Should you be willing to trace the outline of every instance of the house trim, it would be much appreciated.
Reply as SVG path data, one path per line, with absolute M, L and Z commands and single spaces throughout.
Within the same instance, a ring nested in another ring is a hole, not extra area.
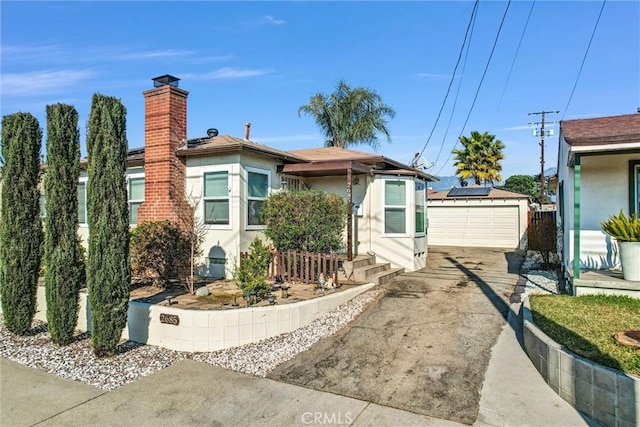
M 249 225 L 249 214 L 250 202 L 253 200 L 261 200 L 265 202 L 266 198 L 261 198 L 251 197 L 249 193 L 249 173 L 261 174 L 267 176 L 267 196 L 271 194 L 272 186 L 271 188 L 272 182 L 271 171 L 269 170 L 252 167 L 245 167 L 245 181 L 246 201 L 246 205 L 244 210 L 245 230 L 263 230 L 267 227 L 264 224 L 260 225 Z
M 216 165 L 201 168 L 200 175 L 201 184 L 202 216 L 206 229 L 233 230 L 233 218 L 232 211 L 233 213 L 232 170 L 229 165 Z M 205 184 L 206 186 L 205 177 L 206 173 L 213 173 L 215 172 L 227 172 L 227 195 L 229 206 L 229 213 L 228 211 L 229 220 L 229 224 L 214 224 L 206 223 L 206 209 Z
M 573 276 L 576 280 L 580 278 L 580 232 L 581 228 L 580 223 L 580 182 L 581 156 L 576 153 L 574 161 L 574 237 L 574 248 L 573 271 Z
M 638 175 L 640 172 L 640 160 L 630 160 L 629 163 L 629 214 L 635 213 L 640 216 L 640 212 L 638 212 L 638 206 L 640 203 L 640 199 L 638 185 L 640 185 L 638 181 Z

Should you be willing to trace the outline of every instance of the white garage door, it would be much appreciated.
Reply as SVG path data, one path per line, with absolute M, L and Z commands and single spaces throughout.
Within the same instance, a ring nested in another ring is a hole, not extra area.
M 465 206 L 457 207 L 443 206 L 439 207 L 429 206 L 427 211 L 429 220 L 428 239 L 428 245 L 516 248 L 520 240 L 519 231 L 519 206 L 481 207 L 473 207 Z

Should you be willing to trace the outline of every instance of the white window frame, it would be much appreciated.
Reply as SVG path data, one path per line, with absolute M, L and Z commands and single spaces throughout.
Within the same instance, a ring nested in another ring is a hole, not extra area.
M 145 173 L 134 173 L 132 174 L 128 174 L 126 178 L 127 186 L 127 198 L 129 214 L 129 226 L 136 226 L 139 222 L 133 223 L 131 221 L 131 203 L 138 203 L 142 204 L 145 200 L 143 195 L 143 199 L 131 199 L 130 190 L 130 181 L 137 179 L 145 179 Z M 145 182 L 145 189 L 146 187 L 146 180 Z
M 414 197 L 409 193 L 414 192 L 413 179 L 406 177 L 394 177 L 388 176 L 382 178 L 382 220 L 383 218 L 382 224 L 381 237 L 408 237 L 413 236 L 415 232 L 412 227 L 416 228 L 414 224 L 415 220 L 411 220 L 411 215 L 409 212 L 410 202 Z M 386 181 L 405 181 L 405 203 L 404 207 L 405 211 L 405 233 L 385 233 L 386 224 L 385 219 L 386 208 L 399 208 L 399 205 L 386 205 Z
M 232 169 L 228 166 L 212 166 L 205 168 L 201 168 L 200 178 L 201 188 L 201 217 L 205 227 L 208 229 L 229 230 L 233 228 L 233 214 L 232 185 Z M 214 173 L 217 172 L 227 172 L 228 181 L 227 186 L 228 191 L 227 196 L 229 203 L 229 224 L 212 224 L 206 223 L 206 207 L 205 205 L 207 200 L 220 200 L 223 198 L 217 197 L 211 197 L 209 198 L 205 197 L 205 174 L 210 173 Z
M 85 191 L 84 200 L 84 204 L 85 220 L 84 222 L 80 222 L 78 218 L 78 225 L 82 227 L 87 227 L 88 225 L 88 219 L 87 198 L 88 177 L 80 177 L 77 184 L 80 185 L 80 184 L 84 184 L 84 193 Z M 78 206 L 79 208 L 79 203 Z
M 245 225 L 245 230 L 264 230 L 266 227 L 266 225 L 249 225 L 249 211 L 250 201 L 255 200 L 264 202 L 271 193 L 272 177 L 271 171 L 269 170 L 252 167 L 245 167 L 245 191 L 246 201 L 244 213 Z M 249 197 L 249 173 L 254 173 L 258 174 L 267 175 L 267 197 L 262 198 L 260 197 Z
M 423 226 L 424 230 L 421 232 L 416 231 L 417 225 L 417 217 L 414 221 L 414 225 L 413 229 L 416 237 L 422 237 L 426 235 L 427 227 L 427 195 L 426 197 L 427 189 L 427 183 L 424 181 L 416 178 L 413 180 L 414 184 L 414 218 L 416 217 L 417 209 L 417 200 L 415 196 L 418 190 L 415 190 L 416 184 L 420 183 L 425 187 L 421 190 L 423 193 L 423 216 L 424 214 L 423 222 Z

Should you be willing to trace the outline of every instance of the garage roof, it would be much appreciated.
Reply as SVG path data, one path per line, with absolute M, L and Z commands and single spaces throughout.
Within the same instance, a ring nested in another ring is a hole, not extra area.
M 430 193 L 428 195 L 428 200 L 475 199 L 518 199 L 529 198 L 528 195 L 513 192 L 489 187 L 474 186 L 462 187 L 455 187 L 449 190 Z M 462 192 L 459 190 L 467 190 Z

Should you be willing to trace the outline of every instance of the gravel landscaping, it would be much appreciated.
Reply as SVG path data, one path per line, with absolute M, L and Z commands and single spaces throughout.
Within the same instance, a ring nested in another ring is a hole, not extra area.
M 279 364 L 306 350 L 319 340 L 337 332 L 364 310 L 368 304 L 377 298 L 382 291 L 374 288 L 330 311 L 325 315 L 309 324 L 290 333 L 284 334 L 255 343 L 209 353 L 195 353 L 179 352 L 128 341 L 118 346 L 117 355 L 109 358 L 96 358 L 90 348 L 90 335 L 86 333 L 78 334 L 70 346 L 60 347 L 52 343 L 45 324 L 39 321 L 34 321 L 31 335 L 24 337 L 15 337 L 4 326 L 3 321 L 0 327 L 0 356 L 27 366 L 107 390 L 118 388 L 171 365 L 180 360 L 188 358 L 241 372 L 264 377 Z
M 111 390 L 135 381 L 186 358 L 253 375 L 264 377 L 277 366 L 309 348 L 316 342 L 337 332 L 364 310 L 369 303 L 378 298 L 382 290 L 374 288 L 332 310 L 310 324 L 292 332 L 263 340 L 259 342 L 214 352 L 202 353 L 179 352 L 128 341 L 119 345 L 117 353 L 113 358 L 96 358 L 90 348 L 90 335 L 86 333 L 78 334 L 70 346 L 60 347 L 52 343 L 44 323 L 39 321 L 34 322 L 31 336 L 15 337 L 4 326 L 3 321 L 0 327 L 0 356 L 24 365 L 107 390 Z M 559 294 L 556 272 L 534 269 L 537 262 L 536 255 L 530 252 L 522 267 L 528 279 L 524 294 Z

